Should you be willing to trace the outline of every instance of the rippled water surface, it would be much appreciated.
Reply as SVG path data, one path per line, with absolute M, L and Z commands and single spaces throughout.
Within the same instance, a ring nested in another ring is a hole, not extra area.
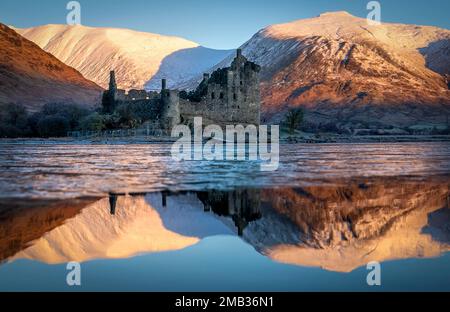
M 450 143 L 403 143 L 381 144 L 323 144 L 319 145 L 289 144 L 280 146 L 280 166 L 276 172 L 262 172 L 258 162 L 218 161 L 214 162 L 202 161 L 192 161 L 176 162 L 170 157 L 170 144 L 116 145 L 95 145 L 81 144 L 77 145 L 49 143 L 32 144 L 25 141 L 21 144 L 12 144 L 0 143 L 0 197 L 49 197 L 53 198 L 72 197 L 83 195 L 103 195 L 111 191 L 122 192 L 152 191 L 166 189 L 177 190 L 226 189 L 238 186 L 255 187 L 294 186 L 328 179 L 371 176 L 420 176 L 450 174 Z
M 102 291 L 283 291 L 322 290 L 333 291 L 450 290 L 450 143 L 334 144 L 288 144 L 280 146 L 280 165 L 276 172 L 262 172 L 258 162 L 222 161 L 218 162 L 198 161 L 175 162 L 170 156 L 170 144 L 127 144 L 103 145 L 21 141 L 17 143 L 0 143 L 0 290 L 63 291 L 85 290 Z M 72 260 L 81 264 L 82 285 L 73 289 L 66 284 L 66 264 Z M 367 263 L 377 261 L 381 264 L 382 285 L 375 287 L 367 285 Z

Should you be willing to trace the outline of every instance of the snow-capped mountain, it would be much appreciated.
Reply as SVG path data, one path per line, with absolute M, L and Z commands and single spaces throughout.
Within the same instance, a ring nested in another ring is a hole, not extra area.
M 96 28 L 77 25 L 73 26 L 63 25 L 47 25 L 26 29 L 15 29 L 24 37 L 34 42 L 66 64 L 73 67 L 79 71 L 87 78 L 105 88 L 108 86 L 110 70 L 115 70 L 118 87 L 124 89 L 160 88 L 160 78 L 167 78 L 169 87 L 181 82 L 191 79 L 216 64 L 230 53 L 225 50 L 215 50 L 202 47 L 196 43 L 182 38 L 115 28 Z
M 450 73 L 450 31 L 434 27 L 383 23 L 379 25 L 372 25 L 366 19 L 355 17 L 345 12 L 324 13 L 318 17 L 270 26 L 260 31 L 241 47 L 245 56 L 262 66 L 261 88 L 263 104 L 263 118 L 276 122 L 281 120 L 288 108 L 301 106 L 309 110 L 308 120 L 316 123 L 365 124 L 408 126 L 420 124 L 446 124 L 450 109 L 450 94 L 448 77 Z M 229 57 L 213 68 L 228 66 L 233 58 Z M 182 85 L 192 87 L 196 83 Z

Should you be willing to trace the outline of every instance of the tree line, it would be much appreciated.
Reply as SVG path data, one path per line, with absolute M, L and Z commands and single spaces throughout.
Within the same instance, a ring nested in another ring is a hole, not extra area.
M 95 109 L 90 109 L 80 105 L 59 103 L 52 103 L 46 104 L 37 112 L 29 112 L 23 105 L 9 103 L 11 104 L 0 104 L 0 138 L 39 137 L 45 138 L 52 137 L 65 137 L 69 131 L 98 131 L 114 129 L 128 129 L 137 127 L 146 121 L 152 118 L 152 110 L 141 103 L 125 104 L 119 105 L 112 113 L 105 113 L 101 108 Z

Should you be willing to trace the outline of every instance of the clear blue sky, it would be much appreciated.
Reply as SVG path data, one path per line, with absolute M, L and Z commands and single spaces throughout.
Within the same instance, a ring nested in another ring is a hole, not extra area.
M 184 37 L 211 48 L 228 49 L 236 48 L 247 40 L 256 32 L 267 25 L 316 16 L 322 12 L 344 10 L 354 15 L 365 17 L 367 13 L 366 6 L 369 0 L 205 0 L 79 0 L 82 7 L 82 25 L 94 26 L 128 28 L 143 31 Z M 69 0 L 0 0 L 0 22 L 18 27 L 28 27 L 46 24 L 65 24 L 67 14 L 66 5 Z M 450 0 L 381 0 L 382 10 L 382 21 L 436 26 L 450 29 Z

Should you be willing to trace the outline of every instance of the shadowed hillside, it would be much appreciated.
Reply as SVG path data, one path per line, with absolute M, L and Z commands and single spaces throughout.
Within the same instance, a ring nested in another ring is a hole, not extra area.
M 35 111 L 47 103 L 69 103 L 93 106 L 100 103 L 102 89 L 94 83 L 84 78 L 79 72 L 63 63 L 50 54 L 42 50 L 35 44 L 21 36 L 13 30 L 0 23 L 0 103 L 10 103 L 21 104 L 30 110 Z

